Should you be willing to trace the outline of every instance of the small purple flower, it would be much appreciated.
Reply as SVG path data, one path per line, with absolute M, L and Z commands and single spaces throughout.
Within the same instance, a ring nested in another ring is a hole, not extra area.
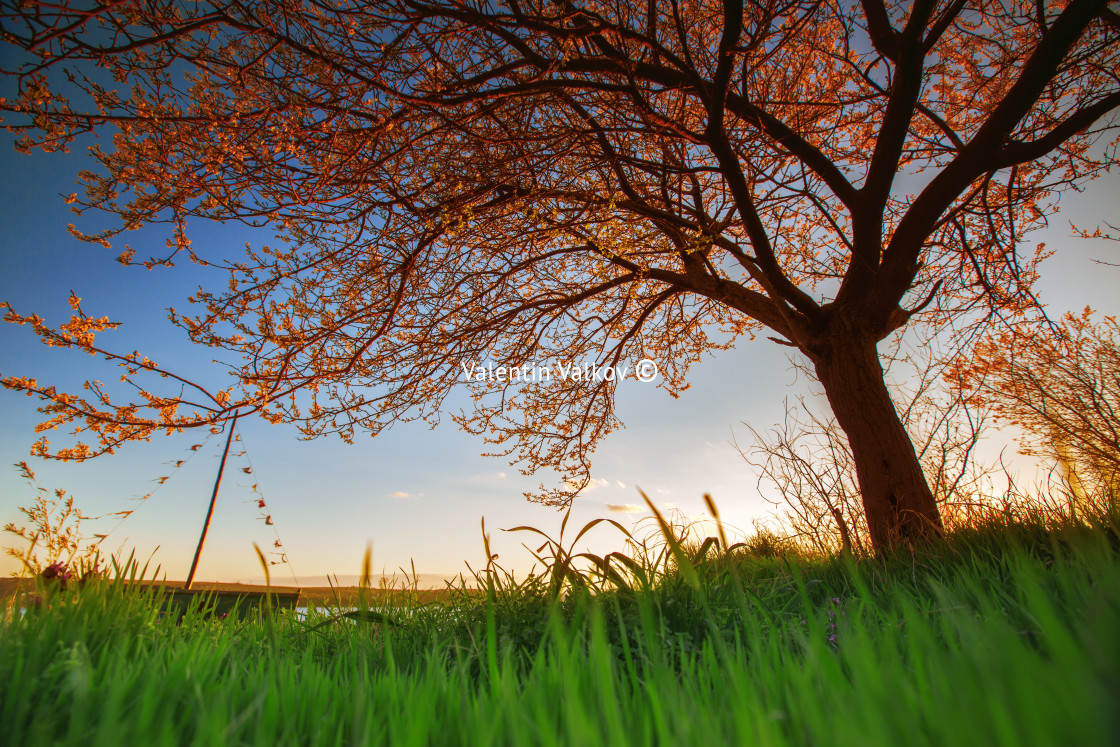
M 68 582 L 72 579 L 73 575 L 69 568 L 63 563 L 56 561 L 45 568 L 41 574 L 41 578 L 50 583 L 57 583 L 61 588 L 65 589 Z
M 838 636 L 838 627 L 836 621 L 836 609 L 827 609 L 828 621 L 826 626 L 827 642 L 835 648 L 837 644 Z M 832 608 L 838 608 L 842 599 L 837 597 L 832 597 L 830 601 Z

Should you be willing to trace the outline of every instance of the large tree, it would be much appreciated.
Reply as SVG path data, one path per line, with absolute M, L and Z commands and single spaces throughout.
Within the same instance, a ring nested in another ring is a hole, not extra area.
M 172 223 L 172 252 L 228 269 L 230 282 L 198 293 L 199 314 L 172 317 L 195 341 L 241 355 L 240 383 L 203 401 L 153 391 L 121 406 L 95 385 L 93 398 L 62 394 L 31 379 L 9 377 L 5 385 L 45 397 L 53 425 L 71 420 L 103 440 L 53 454 L 82 458 L 163 427 L 212 423 L 247 409 L 300 424 L 308 434 L 377 431 L 397 419 L 435 414 L 468 365 L 487 358 L 506 365 L 586 358 L 607 365 L 655 359 L 671 392 L 685 388 L 688 367 L 705 351 L 759 330 L 808 357 L 852 449 L 872 540 L 877 548 L 939 532 L 939 510 L 885 384 L 876 344 L 918 316 L 940 323 L 969 308 L 1012 313 L 1029 303 L 1036 254 L 1021 247 L 1024 234 L 1045 222 L 1061 189 L 1090 179 L 1115 160 L 1115 144 L 1104 141 L 1120 104 L 1120 19 L 1107 0 L 870 0 L 437 2 L 394 0 L 372 3 L 278 0 L 185 3 L 168 0 L 33 3 L 3 0 L 4 38 L 29 53 L 10 67 L 20 91 L 1 104 L 27 132 L 23 147 L 59 148 L 89 130 L 113 134 L 78 204 L 120 215 L 119 231 L 162 220 Z M 552 504 L 566 501 L 589 479 L 587 453 L 614 427 L 615 381 L 475 384 L 477 408 L 457 419 L 532 470 L 554 466 L 568 479 L 534 495 Z M 270 226 L 285 244 L 221 258 L 191 250 L 185 224 L 196 217 Z M 98 350 L 91 334 L 107 324 L 80 313 L 59 330 L 9 309 L 10 320 L 31 323 L 52 342 Z M 139 377 L 160 370 L 136 355 L 118 359 Z M 86 237 L 109 244 L 118 229 Z

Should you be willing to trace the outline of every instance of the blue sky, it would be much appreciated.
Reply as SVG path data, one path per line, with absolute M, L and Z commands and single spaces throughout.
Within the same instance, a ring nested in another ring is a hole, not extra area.
M 390 571 L 413 562 L 419 573 L 453 574 L 484 561 L 479 523 L 483 516 L 501 564 L 525 571 L 529 556 L 518 546 L 531 538 L 498 531 L 526 523 L 555 535 L 562 517 L 556 510 L 526 502 L 521 493 L 542 481 L 540 476 L 523 476 L 503 459 L 479 457 L 486 444 L 459 431 L 449 419 L 433 429 L 415 422 L 348 445 L 333 437 L 301 442 L 295 429 L 248 419 L 238 425 L 252 472 L 244 457 L 231 457 L 198 577 L 226 580 L 261 576 L 252 543 L 270 548 L 277 536 L 259 519 L 251 484 L 258 484 L 292 565 L 272 568 L 277 581 L 291 581 L 291 570 L 304 585 L 315 576 L 357 574 L 367 542 L 372 544 L 375 569 Z M 763 431 L 782 418 L 784 402 L 808 394 L 807 383 L 790 368 L 785 349 L 761 338 L 708 358 L 693 369 L 692 387 L 676 400 L 654 385 L 627 381 L 619 390 L 619 414 L 626 427 L 608 438 L 592 458 L 596 486 L 577 499 L 570 522 L 575 527 L 607 515 L 629 526 L 641 514 L 613 512 L 610 507 L 642 503 L 639 486 L 661 506 L 676 506 L 690 516 L 702 512 L 702 494 L 710 491 L 728 522 L 746 528 L 775 509 L 759 495 L 755 476 L 730 443 L 750 439 L 742 420 Z M 99 219 L 73 216 L 61 195 L 76 191 L 76 171 L 89 166 L 79 146 L 70 155 L 16 154 L 6 135 L 0 145 L 0 261 L 0 299 L 57 323 L 68 318 L 67 295 L 73 289 L 90 315 L 107 315 L 125 326 L 102 340 L 120 352 L 136 349 L 171 368 L 220 381 L 221 373 L 207 350 L 192 347 L 166 319 L 165 306 L 186 307 L 185 298 L 208 277 L 189 267 L 153 271 L 122 267 L 112 260 L 120 251 L 78 242 L 66 232 L 67 222 L 92 231 Z M 170 579 L 186 577 L 221 452 L 221 436 L 194 452 L 203 435 L 190 433 L 127 446 L 117 454 L 76 465 L 30 459 L 37 400 L 0 389 L 0 523 L 21 522 L 20 505 L 30 505 L 34 493 L 10 464 L 27 459 L 43 487 L 72 492 L 77 506 L 90 515 L 137 509 L 129 519 L 87 522 L 86 533 L 113 530 L 105 546 L 153 557 Z M 1120 269 L 1092 261 L 1120 262 L 1117 243 L 1072 239 L 1068 221 L 1091 227 L 1103 220 L 1116 223 L 1120 179 L 1109 178 L 1063 200 L 1063 211 L 1039 237 L 1058 253 L 1044 265 L 1040 293 L 1054 314 L 1090 305 L 1107 314 L 1120 313 Z M 27 375 L 74 390 L 88 377 L 116 378 L 115 369 L 87 356 L 43 347 L 25 328 L 0 327 L 0 375 Z M 201 252 L 234 253 L 247 242 L 268 243 L 268 234 L 196 226 L 191 238 Z M 159 252 L 166 234 L 158 226 L 128 236 L 140 257 Z M 600 527 L 590 537 L 589 548 L 601 552 L 620 546 L 615 530 Z M 18 565 L 9 557 L 0 558 L 0 574 L 9 575 Z M 168 474 L 172 477 L 147 501 L 136 502 Z M 170 463 L 194 456 L 172 476 Z M 450 404 L 466 407 L 465 396 Z

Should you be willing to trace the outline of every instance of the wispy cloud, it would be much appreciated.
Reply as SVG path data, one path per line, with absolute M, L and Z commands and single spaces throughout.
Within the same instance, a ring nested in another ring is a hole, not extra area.
M 503 472 L 480 474 L 476 474 L 469 478 L 471 483 L 481 485 L 489 485 L 498 482 L 507 480 L 508 476 L 503 470 Z
M 635 504 L 605 504 L 610 512 L 621 513 L 643 513 L 647 511 L 647 507 Z
M 408 499 L 418 499 L 424 495 L 423 493 L 411 493 L 403 491 L 394 491 L 387 496 L 395 500 Z
M 626 484 L 621 481 L 616 480 L 615 482 L 619 488 L 624 489 L 626 488 Z
M 605 487 L 611 485 L 610 481 L 605 479 L 598 479 L 592 478 L 584 488 L 580 491 L 580 495 L 585 495 L 600 487 Z M 579 481 L 569 480 L 565 480 L 565 485 L 570 488 L 574 488 L 579 485 Z

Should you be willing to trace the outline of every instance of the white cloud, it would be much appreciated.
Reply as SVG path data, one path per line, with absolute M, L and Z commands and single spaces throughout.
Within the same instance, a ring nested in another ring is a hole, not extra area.
M 499 481 L 507 480 L 508 474 L 504 472 L 481 474 L 476 474 L 469 478 L 470 482 L 481 485 L 489 485 Z
M 580 491 L 579 495 L 585 495 L 600 487 L 610 486 L 610 481 L 605 479 L 598 479 L 592 478 L 584 488 Z M 565 480 L 566 487 L 573 489 L 579 485 L 579 482 L 574 480 Z
M 610 512 L 621 513 L 645 513 L 648 509 L 644 506 L 633 504 L 624 504 L 620 505 L 616 504 L 605 504 Z
M 417 499 L 423 496 L 423 493 L 415 493 L 415 494 L 403 491 L 393 491 L 388 497 L 395 499 Z
M 616 480 L 616 484 L 617 484 L 619 488 L 624 489 L 626 488 L 626 484 L 621 481 Z

